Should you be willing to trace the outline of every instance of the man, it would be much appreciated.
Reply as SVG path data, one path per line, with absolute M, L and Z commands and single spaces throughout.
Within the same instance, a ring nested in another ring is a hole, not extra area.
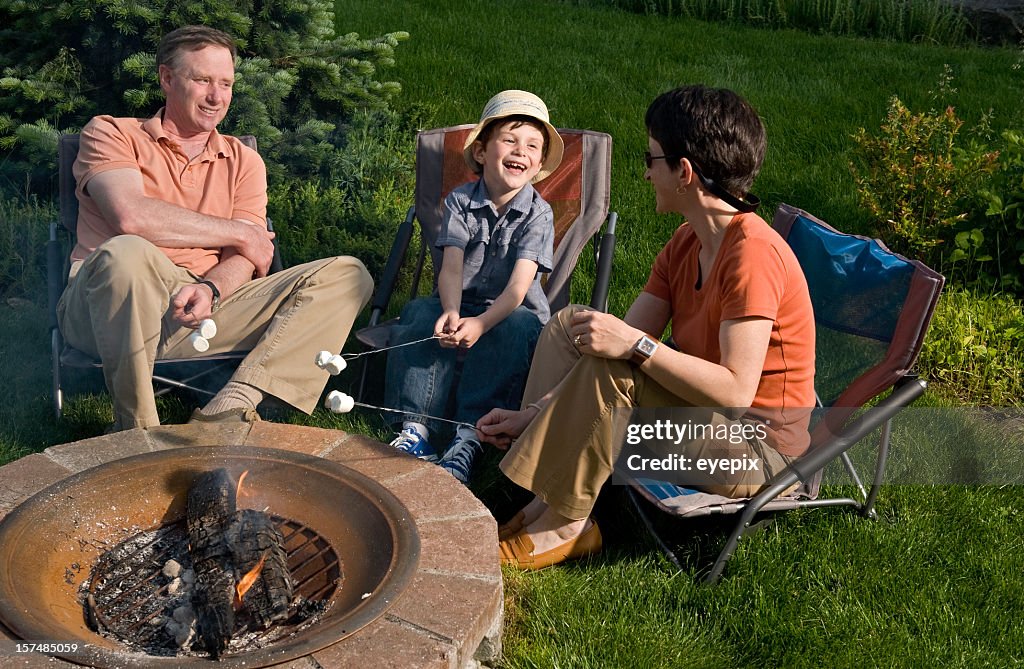
M 74 170 L 79 201 L 78 243 L 72 253 L 71 279 L 58 307 L 59 326 L 68 344 L 101 359 L 106 383 L 114 403 L 115 431 L 159 424 L 151 381 L 154 359 L 195 356 L 188 335 L 206 318 L 214 318 L 218 331 L 207 353 L 252 349 L 226 385 L 207 405 L 192 415 L 194 421 L 255 421 L 257 404 L 268 394 L 310 414 L 329 376 L 312 362 L 318 350 L 340 350 L 357 315 L 372 293 L 372 280 L 361 263 L 352 257 L 335 257 L 301 265 L 267 276 L 273 255 L 273 233 L 266 231 L 266 170 L 257 153 L 215 130 L 231 104 L 235 51 L 233 39 L 222 31 L 193 25 L 168 32 L 157 49 L 157 65 L 167 104 L 149 120 L 97 116 L 84 127 Z

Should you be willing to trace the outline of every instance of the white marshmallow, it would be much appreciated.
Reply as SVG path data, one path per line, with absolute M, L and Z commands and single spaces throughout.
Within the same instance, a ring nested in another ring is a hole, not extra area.
M 317 367 L 323 369 L 333 355 L 329 351 L 323 350 L 317 354 L 315 359 L 315 363 Z
M 193 332 L 189 335 L 189 339 L 193 348 L 198 352 L 206 352 L 210 346 L 208 339 L 202 336 L 198 330 Z
M 332 375 L 338 375 L 347 367 L 347 363 L 342 356 L 336 354 L 331 357 L 324 366 L 323 368 Z
M 207 318 L 200 322 L 196 331 L 204 338 L 211 339 L 215 337 L 217 333 L 217 327 L 215 322 L 212 318 Z
M 355 403 L 352 397 L 339 391 L 335 390 L 329 393 L 325 401 L 325 406 L 334 413 L 349 413 L 354 407 Z

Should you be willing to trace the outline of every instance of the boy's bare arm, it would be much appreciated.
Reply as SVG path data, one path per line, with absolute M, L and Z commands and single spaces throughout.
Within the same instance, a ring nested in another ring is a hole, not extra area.
M 503 320 L 517 308 L 521 305 L 538 271 L 538 263 L 532 260 L 518 259 L 515 264 L 509 282 L 506 287 L 488 309 L 478 317 L 484 323 L 485 331 L 488 331 Z
M 442 314 L 435 326 L 435 334 L 454 332 L 457 328 L 460 311 L 463 281 L 462 274 L 463 270 L 464 250 L 453 246 L 446 246 L 444 250 L 441 269 L 438 278 L 438 292 L 442 309 Z

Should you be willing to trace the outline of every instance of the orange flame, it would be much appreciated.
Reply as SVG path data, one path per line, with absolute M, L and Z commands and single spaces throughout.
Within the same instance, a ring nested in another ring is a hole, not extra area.
M 246 574 L 242 578 L 236 586 L 236 592 L 235 609 L 241 608 L 244 596 L 255 583 L 260 575 L 269 551 L 265 551 L 255 566 Z
M 236 507 L 237 507 L 243 495 L 242 491 L 243 487 L 243 482 L 249 473 L 247 469 L 240 474 L 238 482 L 236 486 Z

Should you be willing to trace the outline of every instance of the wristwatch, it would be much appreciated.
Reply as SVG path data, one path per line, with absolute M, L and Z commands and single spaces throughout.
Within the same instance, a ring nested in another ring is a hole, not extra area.
M 658 341 L 648 336 L 644 335 L 635 343 L 632 350 L 631 361 L 639 366 L 648 360 L 655 352 L 659 345 Z
M 202 284 L 208 286 L 212 292 L 212 301 L 211 312 L 216 310 L 219 307 L 221 295 L 219 290 L 215 284 L 210 280 L 204 279 L 196 282 L 198 284 Z

